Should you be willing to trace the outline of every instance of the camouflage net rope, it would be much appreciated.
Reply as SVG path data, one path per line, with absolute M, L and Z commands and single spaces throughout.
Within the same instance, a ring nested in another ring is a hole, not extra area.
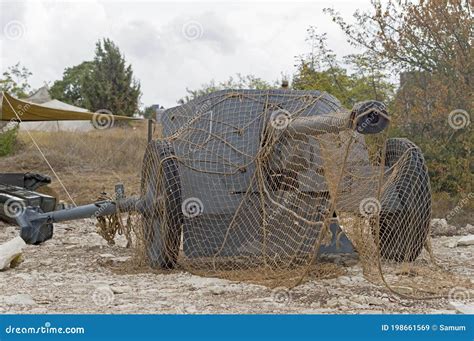
M 386 286 L 398 294 L 418 298 L 446 295 L 453 286 L 473 287 L 469 279 L 456 276 L 436 265 L 429 251 L 431 196 L 428 174 L 423 156 L 419 148 L 407 139 L 387 138 L 387 129 L 377 134 L 361 134 L 390 120 L 382 103 L 363 103 L 349 112 L 331 95 L 315 91 L 271 90 L 267 91 L 229 90 L 207 95 L 166 111 L 162 119 L 164 137 L 147 145 L 143 162 L 141 190 L 146 206 L 135 225 L 141 240 L 137 244 L 141 254 L 152 267 L 163 269 L 181 268 L 200 275 L 258 282 L 271 286 L 296 286 L 307 278 L 330 272 L 331 268 L 320 254 L 337 250 L 341 240 L 347 236 L 357 253 L 366 278 L 372 282 Z
M 130 213 L 129 213 L 125 223 L 124 222 L 120 210 L 114 214 L 106 216 L 96 216 L 97 221 L 96 225 L 97 229 L 97 233 L 110 245 L 115 245 L 115 237 L 118 235 L 124 235 L 127 241 L 127 248 L 132 246 L 132 217 Z M 98 201 L 107 200 L 113 201 L 113 197 L 107 196 L 104 192 L 98 197 Z

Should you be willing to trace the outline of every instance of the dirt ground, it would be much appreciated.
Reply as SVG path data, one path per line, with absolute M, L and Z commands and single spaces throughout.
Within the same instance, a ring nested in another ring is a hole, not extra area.
M 201 277 L 182 271 L 167 273 L 155 273 L 151 272 L 131 273 L 116 270 L 129 259 L 132 251 L 124 247 L 126 241 L 120 238 L 115 246 L 109 246 L 96 232 L 96 227 L 91 219 L 64 224 L 56 224 L 54 238 L 39 246 L 25 246 L 23 260 L 17 267 L 0 272 L 0 313 L 140 313 L 179 314 L 290 313 L 306 314 L 345 313 L 354 314 L 387 313 L 459 313 L 447 299 L 427 300 L 407 300 L 390 294 L 386 288 L 375 286 L 363 278 L 361 268 L 356 260 L 344 260 L 346 273 L 338 278 L 311 280 L 289 291 L 281 288 L 272 289 L 254 284 Z M 452 271 L 461 272 L 472 279 L 474 272 L 474 246 L 453 247 L 453 243 L 460 238 L 458 235 L 433 238 L 434 252 L 447 262 L 454 260 L 463 266 Z M 0 223 L 0 244 L 18 235 L 16 227 Z

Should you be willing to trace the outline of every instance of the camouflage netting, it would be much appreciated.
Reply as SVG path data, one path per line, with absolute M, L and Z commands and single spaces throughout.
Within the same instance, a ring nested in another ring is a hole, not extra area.
M 400 294 L 418 298 L 446 294 L 455 286 L 470 287 L 470 280 L 456 277 L 436 265 L 429 251 L 429 229 L 431 213 L 431 195 L 428 175 L 422 153 L 413 143 L 405 139 L 387 138 L 386 129 L 377 134 L 362 134 L 390 122 L 382 103 L 364 103 L 347 112 L 333 96 L 315 91 L 272 90 L 268 91 L 230 90 L 210 94 L 166 111 L 163 117 L 163 138 L 148 145 L 143 162 L 141 196 L 145 205 L 134 228 L 141 237 L 136 244 L 143 257 L 155 268 L 166 269 L 179 267 L 201 275 L 253 281 L 269 285 L 293 287 L 311 276 L 324 276 L 331 268 L 321 255 L 338 248 L 339 239 L 348 237 L 357 253 L 367 279 Z

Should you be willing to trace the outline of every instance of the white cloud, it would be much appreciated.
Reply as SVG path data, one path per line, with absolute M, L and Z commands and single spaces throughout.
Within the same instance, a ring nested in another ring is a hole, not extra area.
M 158 103 L 168 106 L 176 105 L 176 100 L 185 95 L 185 87 L 194 88 L 212 79 L 224 80 L 238 72 L 245 74 L 250 73 L 271 81 L 279 78 L 281 72 L 289 74 L 294 73 L 295 56 L 305 52 L 307 48 L 305 41 L 306 30 L 311 24 L 328 33 L 331 46 L 340 56 L 353 51 L 338 28 L 321 10 L 326 7 L 334 7 L 342 11 L 347 17 L 359 7 L 368 5 L 368 0 L 358 2 L 269 2 L 175 2 L 99 1 L 73 2 L 53 1 L 1 2 L 1 46 L 0 53 L 2 70 L 19 61 L 33 72 L 32 85 L 39 88 L 45 81 L 51 82 L 61 77 L 64 68 L 92 59 L 96 40 L 107 36 L 115 41 L 133 67 L 136 78 L 141 81 L 143 94 L 142 101 L 147 104 Z M 14 40 L 5 37 L 4 28 L 11 20 L 21 23 L 25 30 L 21 38 Z
M 156 27 L 146 21 L 138 20 L 134 20 L 123 24 L 123 26 L 119 28 L 118 35 L 116 41 L 120 48 L 128 52 L 132 56 L 138 59 L 145 59 L 152 58 L 164 53 L 164 47 L 161 40 L 159 32 Z

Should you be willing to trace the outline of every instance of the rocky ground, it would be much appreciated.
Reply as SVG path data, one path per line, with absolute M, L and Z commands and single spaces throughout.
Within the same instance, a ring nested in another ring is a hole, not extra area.
M 244 282 L 234 282 L 220 279 L 199 277 L 183 271 L 166 273 L 116 271 L 130 258 L 131 251 L 124 247 L 124 240 L 119 240 L 116 246 L 109 246 L 97 233 L 93 221 L 86 220 L 56 225 L 54 238 L 39 246 L 26 246 L 23 251 L 22 262 L 15 267 L 0 272 L 0 313 L 162 313 L 166 314 L 281 313 L 315 314 L 326 313 L 459 313 L 472 311 L 472 306 L 466 306 L 462 309 L 448 299 L 424 300 L 413 300 L 403 299 L 390 293 L 386 288 L 373 285 L 363 277 L 361 268 L 356 261 L 345 263 L 346 273 L 338 278 L 311 280 L 289 291 L 281 288 L 273 289 Z M 456 245 L 461 236 L 448 233 L 433 239 L 434 253 L 447 264 L 462 264 L 452 269 L 472 279 L 474 272 L 474 245 Z M 14 227 L 0 222 L 0 244 L 17 236 L 19 231 Z M 469 300 L 470 293 L 464 293 L 463 299 Z

